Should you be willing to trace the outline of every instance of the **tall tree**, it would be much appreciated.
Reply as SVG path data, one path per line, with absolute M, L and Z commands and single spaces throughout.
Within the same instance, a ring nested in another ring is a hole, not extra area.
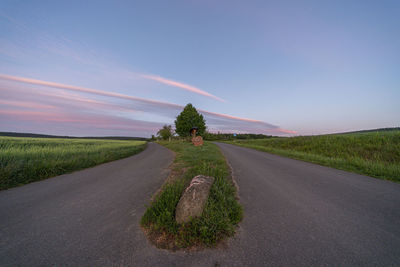
M 175 126 L 176 130 L 175 130 L 178 135 L 182 137 L 185 137 L 190 135 L 190 131 L 193 127 L 197 127 L 198 129 L 197 134 L 201 136 L 205 133 L 206 129 L 205 119 L 204 121 L 203 115 L 199 114 L 196 109 L 193 105 L 189 103 L 185 107 L 183 111 L 178 115 L 175 121 Z

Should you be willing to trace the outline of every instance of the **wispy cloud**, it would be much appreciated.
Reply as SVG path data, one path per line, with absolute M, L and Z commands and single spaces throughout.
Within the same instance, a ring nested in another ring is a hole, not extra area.
M 212 98 L 221 102 L 226 102 L 225 100 L 209 93 L 194 86 L 190 85 L 180 82 L 168 79 L 158 76 L 154 75 L 142 74 L 141 77 L 151 80 L 156 81 L 160 83 L 175 87 L 176 87 L 201 95 L 211 98 Z
M 275 129 L 274 129 L 270 132 L 274 132 L 278 134 L 297 134 L 297 131 L 290 130 L 279 128 Z
M 74 127 L 81 129 L 85 128 L 89 129 L 102 127 L 110 131 L 114 129 L 125 133 L 132 134 L 131 130 L 147 129 L 146 135 L 154 134 L 160 122 L 149 122 L 152 126 L 141 127 L 145 122 L 136 123 L 143 118 L 162 121 L 166 123 L 172 123 L 177 114 L 183 109 L 182 105 L 113 92 L 23 77 L 0 74 L 0 107 L 3 113 L 0 122 L 3 127 L 23 121 L 20 125 L 29 126 L 28 120 L 23 120 L 24 116 L 31 119 L 30 123 L 46 124 L 51 128 L 50 122 L 57 122 L 62 130 L 61 123 L 69 123 L 67 128 L 71 131 Z M 141 88 L 138 84 L 151 81 L 170 86 L 225 103 L 225 100 L 195 86 L 149 73 L 145 74 L 137 70 L 133 71 L 115 61 L 112 55 L 105 51 L 94 51 L 92 47 L 81 41 L 77 41 L 64 36 L 51 33 L 5 15 L 0 12 L 0 17 L 6 20 L 5 26 L 16 33 L 17 38 L 7 38 L 1 41 L 0 54 L 18 62 L 34 61 L 38 58 L 47 58 L 49 66 L 56 64 L 60 61 L 68 62 L 65 69 L 69 76 L 76 75 L 71 79 L 88 81 L 95 79 L 97 83 L 103 77 L 104 84 L 111 85 L 116 90 L 123 90 L 126 86 Z M 284 134 L 286 130 L 279 131 L 279 127 L 266 122 L 198 109 L 204 116 L 210 129 L 217 131 L 264 133 Z M 87 72 L 76 72 L 81 66 L 85 66 Z M 108 117 L 108 123 L 102 124 L 100 118 Z M 17 120 L 7 120 L 7 125 L 1 122 L 12 116 Z M 2 71 L 9 72 L 4 64 Z M 122 123 L 123 118 L 127 119 L 126 124 Z M 132 86 L 132 78 L 134 78 L 135 86 Z M 4 113 L 7 109 L 10 113 Z
M 265 123 L 259 120 L 255 120 L 253 119 L 243 118 L 234 116 L 223 114 L 207 111 L 199 109 L 200 112 L 210 115 L 212 115 L 229 119 L 235 120 L 239 120 L 248 122 L 259 123 Z M 272 127 L 276 127 L 275 125 L 269 124 Z
M 63 135 L 73 133 L 74 130 L 82 128 L 78 134 L 79 135 L 86 135 L 90 134 L 97 135 L 100 133 L 95 129 L 107 130 L 109 132 L 99 132 L 102 133 L 113 133 L 120 132 L 125 135 L 134 132 L 144 136 L 148 136 L 148 133 L 155 133 L 162 125 L 162 123 L 144 121 L 122 118 L 114 116 L 94 114 L 78 114 L 68 113 L 61 111 L 52 112 L 34 111 L 10 109 L 2 109 L 0 112 L 0 121 L 14 123 L 19 122 L 23 122 L 23 125 L 19 125 L 19 128 L 23 127 L 29 131 L 31 131 L 35 128 L 35 132 L 47 133 L 42 130 L 47 129 L 48 133 L 59 134 Z M 0 130 L 10 131 L 3 124 Z M 62 131 L 55 132 L 53 131 L 58 128 Z M 27 128 L 26 126 L 30 126 L 32 128 Z
M 0 79 L 19 82 L 49 87 L 63 89 L 85 93 L 94 94 L 104 96 L 119 98 L 144 102 L 146 103 L 153 104 L 169 106 L 179 108 L 181 108 L 181 106 L 175 104 L 142 98 L 121 94 L 117 93 L 99 90 L 88 88 L 77 86 L 69 85 L 58 83 L 34 79 L 15 76 L 0 74 Z
M 25 108 L 44 109 L 52 109 L 56 107 L 51 105 L 40 104 L 30 101 L 20 101 L 6 100 L 0 99 L 0 105 L 10 106 L 15 107 Z
M 77 86 L 46 81 L 22 77 L 0 74 L 0 81 L 4 81 L 0 88 L 0 95 L 2 98 L 0 105 L 14 107 L 14 111 L 10 113 L 3 113 L 3 117 L 8 114 L 20 118 L 27 115 L 38 117 L 47 121 L 70 122 L 93 125 L 94 121 L 96 125 L 113 125 L 117 130 L 125 129 L 123 124 L 108 123 L 101 123 L 100 117 L 107 117 L 109 122 L 113 119 L 120 122 L 125 119 L 129 122 L 130 127 L 135 127 L 130 114 L 135 114 L 135 111 L 142 111 L 141 115 L 148 113 L 168 118 L 172 121 L 183 108 L 183 106 L 177 104 L 148 99 L 117 93 Z M 292 133 L 294 132 L 282 129 L 277 126 L 258 120 L 233 116 L 199 109 L 199 112 L 203 114 L 210 129 L 216 130 L 236 132 L 270 133 L 279 134 Z M 53 114 L 59 114 L 61 119 L 57 121 L 57 115 L 47 115 L 48 111 L 43 109 L 55 106 L 61 110 L 55 110 Z M 16 112 L 15 108 L 30 108 L 35 109 L 30 113 Z M 103 99 L 108 96 L 115 99 L 125 100 L 121 102 L 111 102 Z M 91 99 L 83 94 L 88 94 L 101 97 L 103 100 Z M 10 84 L 17 84 L 25 85 L 21 87 L 10 88 Z M 32 90 L 32 86 L 40 86 L 37 90 Z M 157 125 L 161 125 L 161 122 L 148 122 Z M 154 129 L 147 134 L 156 133 Z M 79 117 L 87 119 L 80 120 Z M 93 121 L 89 123 L 91 117 Z M 58 89 L 54 92 L 52 89 Z M 92 117 L 96 114 L 97 117 Z
M 138 72 L 134 72 L 129 69 L 122 67 L 116 62 L 109 57 L 105 61 L 104 56 L 104 51 L 97 53 L 91 48 L 80 41 L 77 42 L 63 36 L 49 33 L 26 24 L 13 18 L 0 13 L 0 16 L 13 25 L 14 29 L 20 33 L 21 39 L 13 40 L 3 39 L 0 46 L 0 54 L 10 57 L 17 58 L 20 60 L 26 60 L 27 57 L 37 58 L 38 57 L 52 55 L 51 60 L 55 61 L 59 59 L 72 61 L 76 64 L 83 65 L 92 68 L 109 76 L 124 76 L 127 78 L 132 75 L 139 78 L 154 81 L 163 84 L 181 89 L 200 95 L 222 102 L 226 102 L 225 100 L 195 86 L 149 73 L 145 74 Z M 25 39 L 28 35 L 31 41 L 28 45 Z

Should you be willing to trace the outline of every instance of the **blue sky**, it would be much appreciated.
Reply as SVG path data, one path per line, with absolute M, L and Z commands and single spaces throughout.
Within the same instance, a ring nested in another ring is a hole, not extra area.
M 0 131 L 16 131 L 76 135 L 115 135 L 148 136 L 155 133 L 162 124 L 172 124 L 184 104 L 191 103 L 203 113 L 211 131 L 266 133 L 277 135 L 316 134 L 396 126 L 400 123 L 400 1 L 63 1 L 12 1 L 0 2 Z

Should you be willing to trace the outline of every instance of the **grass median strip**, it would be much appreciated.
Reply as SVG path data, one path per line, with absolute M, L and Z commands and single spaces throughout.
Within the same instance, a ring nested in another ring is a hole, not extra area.
M 242 209 L 236 197 L 236 190 L 230 177 L 230 172 L 224 157 L 217 146 L 214 144 L 207 142 L 201 147 L 195 147 L 191 143 L 184 141 L 174 141 L 170 142 L 159 142 L 176 153 L 176 157 L 172 167 L 172 175 L 167 181 L 160 192 L 155 197 L 143 216 L 141 222 L 142 227 L 144 228 L 150 240 L 159 248 L 175 249 L 193 247 L 214 246 L 219 241 L 226 237 L 233 235 L 237 225 L 242 218 Z M 193 177 L 200 174 L 214 177 L 215 181 L 211 188 L 209 197 L 203 213 L 201 217 L 196 218 L 185 224 L 177 224 L 175 220 L 175 209 L 183 191 Z
M 311 162 L 378 178 L 400 182 L 400 131 L 390 131 L 328 135 L 312 136 L 305 136 L 285 138 L 274 138 L 254 140 L 246 140 L 224 141 L 228 143 L 255 149 L 280 155 Z
M 67 139 L 45 138 L 5 137 L 0 137 L 0 189 L 5 189 L 74 171 L 130 156 L 140 152 L 146 148 L 146 142 L 142 141 L 99 140 L 91 139 Z

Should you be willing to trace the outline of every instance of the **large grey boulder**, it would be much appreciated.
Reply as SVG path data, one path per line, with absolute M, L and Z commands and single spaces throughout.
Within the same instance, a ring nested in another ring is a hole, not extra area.
M 185 223 L 189 221 L 193 218 L 201 216 L 209 195 L 210 189 L 214 181 L 213 177 L 199 175 L 194 177 L 191 181 L 189 186 L 185 190 L 180 199 L 176 208 L 175 214 L 177 223 Z

